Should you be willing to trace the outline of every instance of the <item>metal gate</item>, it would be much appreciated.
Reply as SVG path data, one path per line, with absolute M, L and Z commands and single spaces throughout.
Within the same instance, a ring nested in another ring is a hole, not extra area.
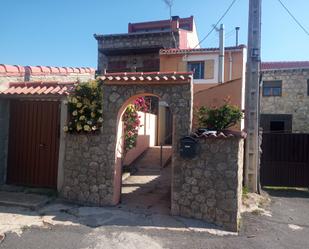
M 59 102 L 53 101 L 30 101 L 12 100 L 10 103 L 10 120 L 9 143 L 8 158 L 7 183 L 12 184 L 38 187 L 57 188 L 58 159 L 59 147 L 60 117 Z
M 300 187 L 309 187 L 309 134 L 283 134 L 267 133 L 263 134 L 262 145 L 261 170 L 261 184 L 264 186 L 277 186 Z

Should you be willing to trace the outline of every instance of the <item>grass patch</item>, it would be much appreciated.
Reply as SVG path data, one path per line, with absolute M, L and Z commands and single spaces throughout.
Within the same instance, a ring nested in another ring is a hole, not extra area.
M 249 190 L 245 185 L 242 190 L 242 196 L 244 199 L 248 199 L 249 197 L 248 196 Z

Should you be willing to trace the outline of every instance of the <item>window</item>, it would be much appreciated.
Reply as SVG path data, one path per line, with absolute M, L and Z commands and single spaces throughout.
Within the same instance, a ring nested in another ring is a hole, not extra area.
M 270 121 L 270 132 L 284 132 L 285 130 L 285 122 L 283 121 Z
M 263 84 L 263 96 L 282 96 L 282 81 L 264 81 Z
M 204 62 L 188 62 L 188 70 L 189 72 L 193 72 L 193 78 L 196 79 L 204 79 Z
M 291 133 L 292 131 L 292 124 L 293 116 L 290 114 L 261 114 L 260 119 L 260 127 L 262 127 L 264 133 Z

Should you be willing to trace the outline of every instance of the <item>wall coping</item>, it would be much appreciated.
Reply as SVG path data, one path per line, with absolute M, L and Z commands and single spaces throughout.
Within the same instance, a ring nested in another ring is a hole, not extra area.
M 216 134 L 212 133 L 210 134 L 204 133 L 200 134 L 196 133 L 197 132 L 191 134 L 191 138 L 192 137 L 196 139 L 228 139 L 233 138 L 244 139 L 247 137 L 247 133 L 243 131 L 233 131 L 228 130 L 221 132 L 217 132 Z

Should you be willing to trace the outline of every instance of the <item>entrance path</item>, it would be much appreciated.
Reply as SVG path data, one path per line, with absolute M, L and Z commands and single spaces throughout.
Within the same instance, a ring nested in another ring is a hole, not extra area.
M 170 162 L 166 167 L 160 167 L 160 147 L 151 147 L 146 152 L 134 165 L 138 172 L 123 181 L 122 186 L 122 196 L 119 208 L 134 212 L 142 212 L 146 214 L 170 214 L 171 180 L 171 166 Z M 171 153 L 171 147 L 164 147 L 163 151 L 162 166 L 169 162 Z

